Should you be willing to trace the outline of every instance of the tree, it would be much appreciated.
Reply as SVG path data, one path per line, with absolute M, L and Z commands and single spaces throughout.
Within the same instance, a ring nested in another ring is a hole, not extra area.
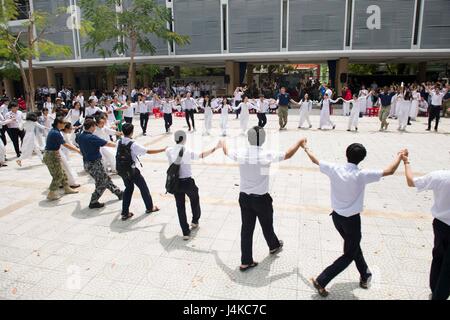
M 149 84 L 151 84 L 156 76 L 161 73 L 161 72 L 160 68 L 156 65 L 145 65 L 141 67 L 142 68 L 138 71 L 138 75 L 139 77 L 141 82 L 146 86 Z
M 33 59 L 38 58 L 41 54 L 45 54 L 49 56 L 68 56 L 72 53 L 70 47 L 56 44 L 44 38 L 52 24 L 52 19 L 48 13 L 37 11 L 32 12 L 28 11 L 26 14 L 28 18 L 20 27 L 21 31 L 16 32 L 9 26 L 9 22 L 17 19 L 19 15 L 19 3 L 15 0 L 2 0 L 2 5 L 0 5 L 0 59 L 7 62 L 14 62 L 16 67 L 18 67 L 23 82 L 25 94 L 25 98 L 28 110 L 35 110 L 35 86 L 33 72 Z M 26 64 L 27 70 L 24 69 Z M 57 17 L 53 14 L 53 18 Z
M 111 56 L 113 52 L 122 55 L 129 54 L 130 59 L 128 70 L 128 85 L 131 90 L 136 86 L 135 72 L 136 74 L 135 58 L 139 49 L 142 53 L 155 54 L 155 48 L 150 39 L 152 35 L 165 40 L 181 45 L 189 44 L 189 37 L 175 33 L 168 28 L 168 25 L 172 23 L 172 18 L 170 10 L 163 6 L 156 4 L 154 0 L 128 0 L 126 10 L 123 9 L 123 0 L 81 0 L 80 5 L 83 11 L 83 23 L 87 31 L 88 40 L 85 45 L 86 49 L 99 54 L 104 57 L 107 55 Z M 110 45 L 110 48 L 106 48 L 101 45 Z

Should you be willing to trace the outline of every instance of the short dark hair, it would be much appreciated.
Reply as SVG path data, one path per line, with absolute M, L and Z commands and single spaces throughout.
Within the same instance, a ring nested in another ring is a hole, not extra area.
M 364 160 L 367 154 L 367 152 L 365 148 L 362 144 L 358 143 L 354 143 L 347 147 L 346 154 L 348 162 L 357 165 L 362 161 Z
M 125 123 L 124 125 L 123 123 L 122 130 L 123 134 L 128 137 L 129 136 L 134 132 L 134 125 L 130 123 Z
M 96 126 L 96 122 L 92 119 L 86 119 L 84 122 L 83 126 L 84 130 L 88 130 L 94 126 Z
M 52 127 L 56 129 L 57 129 L 58 125 L 58 124 L 63 123 L 65 123 L 64 118 L 60 116 L 56 117 L 53 123 Z
M 27 113 L 26 118 L 27 121 L 37 122 L 38 117 L 36 113 L 32 112 L 28 112 L 30 113 Z

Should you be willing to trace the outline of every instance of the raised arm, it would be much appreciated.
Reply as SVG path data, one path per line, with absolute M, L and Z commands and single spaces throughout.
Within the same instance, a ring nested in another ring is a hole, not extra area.
M 306 145 L 306 142 L 305 145 L 303 147 L 305 151 L 305 152 L 308 156 L 312 162 L 313 163 L 317 165 L 319 165 L 319 160 L 314 156 Z
M 286 151 L 286 152 L 284 160 L 287 160 L 293 157 L 300 147 L 304 147 L 306 145 L 307 139 L 305 138 L 303 138 L 298 141 Z
M 150 154 L 156 154 L 161 153 L 166 151 L 167 147 L 166 147 L 162 149 L 147 150 L 147 152 L 145 153 Z
M 407 185 L 410 187 L 415 187 L 414 178 L 410 164 L 407 150 L 406 152 L 404 152 L 402 156 L 402 160 L 404 164 L 405 170 L 405 178 L 406 176 Z
M 384 170 L 383 171 L 383 177 L 393 175 L 396 171 L 398 168 L 404 154 L 408 150 L 401 150 L 397 155 L 393 163 L 392 163 Z

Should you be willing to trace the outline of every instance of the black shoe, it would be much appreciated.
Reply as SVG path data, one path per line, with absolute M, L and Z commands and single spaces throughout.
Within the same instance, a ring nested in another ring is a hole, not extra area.
M 96 202 L 95 203 L 91 203 L 89 204 L 89 208 L 92 209 L 102 208 L 106 205 L 104 203 Z
M 359 286 L 364 289 L 369 289 L 372 278 L 372 275 L 368 275 L 370 276 L 365 280 L 364 281 L 361 277 L 360 281 Z
M 427 131 L 431 131 L 431 129 L 429 128 L 427 129 L 425 130 Z
M 270 253 L 271 254 L 275 254 L 279 252 L 282 248 L 284 244 L 282 240 L 279 240 L 279 247 L 278 247 L 274 249 L 269 251 Z

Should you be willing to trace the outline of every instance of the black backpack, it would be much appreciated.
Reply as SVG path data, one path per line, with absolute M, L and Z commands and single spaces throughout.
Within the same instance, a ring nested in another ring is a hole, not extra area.
M 167 171 L 167 175 L 165 189 L 166 187 L 166 193 L 174 194 L 178 191 L 179 187 L 179 175 L 181 159 L 183 157 L 184 149 L 185 148 L 182 148 L 179 153 L 178 157 L 177 158 L 169 167 Z
M 120 140 L 117 147 L 116 160 L 116 168 L 118 175 L 124 179 L 129 179 L 133 178 L 135 171 L 133 167 L 134 163 L 131 152 L 131 146 L 135 142 L 131 141 L 127 144 L 121 143 L 121 140 Z

